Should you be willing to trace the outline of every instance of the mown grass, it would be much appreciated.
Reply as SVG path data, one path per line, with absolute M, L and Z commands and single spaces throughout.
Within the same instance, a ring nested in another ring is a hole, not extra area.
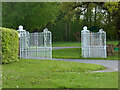
M 119 60 L 118 57 L 118 53 L 114 53 L 114 55 L 112 56 L 107 56 L 107 58 L 82 58 L 81 49 L 82 48 L 68 48 L 70 49 L 65 49 L 53 50 L 53 58 L 57 58 L 68 59 L 66 58 L 71 59 L 88 59 L 101 60 Z
M 76 47 L 81 46 L 81 42 L 53 42 L 53 47 Z M 119 41 L 108 41 L 105 43 L 110 44 L 114 44 L 115 47 L 117 45 Z
M 86 64 L 74 62 L 61 61 L 43 60 L 39 60 L 21 59 L 19 62 L 3 65 L 3 77 L 2 75 L 3 83 L 3 88 L 117 88 L 118 86 L 118 72 L 112 72 L 106 73 L 108 72 L 100 73 L 89 73 L 89 71 L 91 71 L 104 69 L 106 68 L 100 65 L 88 64 Z
M 53 42 L 53 45 L 51 46 L 56 47 L 76 47 L 81 46 L 81 43 L 79 42 Z

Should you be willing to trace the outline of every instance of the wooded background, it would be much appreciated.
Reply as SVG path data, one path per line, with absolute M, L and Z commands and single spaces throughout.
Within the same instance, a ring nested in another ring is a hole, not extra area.
M 120 40 L 120 2 L 3 2 L 2 5 L 2 26 L 7 28 L 11 28 L 17 30 L 19 25 L 23 25 L 25 30 L 29 31 L 30 32 L 42 32 L 44 28 L 47 28 L 52 32 L 53 36 L 53 40 L 54 42 L 59 41 L 80 41 L 80 33 L 83 28 L 83 26 L 87 26 L 90 31 L 96 32 L 101 28 L 105 31 L 107 32 L 107 40 Z

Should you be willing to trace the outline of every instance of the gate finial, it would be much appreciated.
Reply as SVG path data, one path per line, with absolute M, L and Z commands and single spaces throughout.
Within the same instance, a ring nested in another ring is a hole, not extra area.
M 19 30 L 23 30 L 23 26 L 21 24 L 19 27 Z
M 21 25 L 19 26 L 17 32 L 18 30 L 18 33 L 19 39 L 22 33 L 26 34 L 26 30 L 23 30 L 23 26 Z
M 49 30 L 46 28 L 45 27 L 44 32 Z
M 83 30 L 87 30 L 87 26 L 85 26 L 84 25 Z
M 102 28 L 101 30 L 100 28 L 99 33 L 105 33 L 105 32 Z
M 87 30 L 87 26 L 84 26 L 82 32 L 85 33 L 89 33 L 89 30 Z

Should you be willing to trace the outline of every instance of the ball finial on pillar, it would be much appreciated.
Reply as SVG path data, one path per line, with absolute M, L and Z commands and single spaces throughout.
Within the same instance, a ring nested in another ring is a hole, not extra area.
M 87 26 L 85 26 L 84 25 L 83 30 L 87 30 Z
M 19 30 L 23 30 L 23 26 L 21 24 L 19 27 Z

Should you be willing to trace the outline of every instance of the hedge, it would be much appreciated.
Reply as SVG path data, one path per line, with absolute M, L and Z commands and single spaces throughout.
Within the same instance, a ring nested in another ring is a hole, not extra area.
M 19 41 L 18 32 L 12 29 L 4 28 L 2 28 L 2 63 L 8 63 L 18 61 L 18 51 Z

